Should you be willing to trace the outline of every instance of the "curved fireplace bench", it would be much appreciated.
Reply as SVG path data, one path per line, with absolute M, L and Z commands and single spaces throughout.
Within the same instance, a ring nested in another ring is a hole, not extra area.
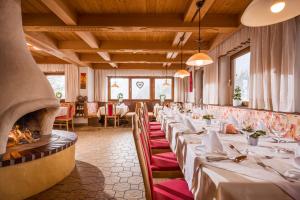
M 75 144 L 77 140 L 77 136 L 75 133 L 63 131 L 53 130 L 51 135 L 46 135 L 41 137 L 40 140 L 35 143 L 19 145 L 8 148 L 5 154 L 0 159 L 0 196 L 4 199 L 25 199 L 49 188 L 58 183 L 71 173 L 75 166 Z

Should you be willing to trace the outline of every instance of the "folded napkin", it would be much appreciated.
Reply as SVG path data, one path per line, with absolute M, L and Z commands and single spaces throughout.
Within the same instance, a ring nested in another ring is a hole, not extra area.
M 208 131 L 208 134 L 204 136 L 203 141 L 204 147 L 205 145 L 206 153 L 223 153 L 223 146 L 221 142 L 219 137 L 215 131 Z
M 239 122 L 238 121 L 234 116 L 230 115 L 228 119 L 228 122 L 232 124 L 236 127 L 240 126 L 239 125 Z
M 191 122 L 190 118 L 186 117 L 183 121 L 184 125 L 192 132 L 196 132 L 197 130 L 193 123 Z
M 295 156 L 294 160 L 296 167 L 300 168 L 300 144 L 299 142 L 295 150 Z
M 261 119 L 258 123 L 257 128 L 258 130 L 262 130 L 266 131 L 267 129 L 266 125 L 265 124 Z

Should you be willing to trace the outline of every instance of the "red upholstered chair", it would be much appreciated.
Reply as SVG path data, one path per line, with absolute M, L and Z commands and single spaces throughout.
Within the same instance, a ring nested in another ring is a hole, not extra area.
M 113 103 L 107 103 L 105 106 L 105 114 L 104 125 L 106 129 L 107 125 L 107 121 L 110 119 L 113 119 L 114 121 L 114 126 L 115 128 L 118 122 L 118 126 L 119 124 L 119 119 L 116 112 L 116 105 Z
M 74 129 L 74 119 L 75 111 L 75 107 L 74 103 L 61 103 L 61 106 L 64 107 L 68 107 L 68 111 L 66 115 L 57 117 L 56 116 L 54 125 L 57 125 L 62 126 L 62 125 L 66 126 L 67 132 L 69 129 L 69 122 L 71 122 L 72 128 L 73 131 Z
M 139 134 L 138 129 L 138 121 L 136 118 L 134 129 L 134 137 L 139 159 L 143 177 L 146 191 L 146 198 L 154 200 L 193 200 L 193 194 L 189 190 L 186 181 L 182 178 L 177 179 L 173 179 L 159 183 L 160 184 L 154 184 L 153 181 L 154 174 L 158 169 L 163 170 L 161 169 L 167 170 L 168 168 L 167 166 L 171 167 L 171 164 L 166 163 L 175 163 L 175 158 L 170 154 L 161 154 L 156 157 L 156 155 L 150 157 L 147 151 L 146 145 L 143 141 L 142 134 Z
M 145 119 L 149 130 L 152 131 L 161 130 L 161 124 L 158 122 L 150 122 L 149 119 L 149 115 L 147 105 L 148 104 L 144 103 L 143 106 L 144 117 Z

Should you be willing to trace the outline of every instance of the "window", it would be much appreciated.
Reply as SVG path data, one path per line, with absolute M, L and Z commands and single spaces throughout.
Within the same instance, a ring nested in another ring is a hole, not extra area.
M 60 92 L 61 94 L 61 98 L 59 99 L 65 99 L 65 75 L 46 75 L 47 78 L 54 91 L 55 95 L 58 96 Z
M 150 79 L 148 78 L 132 78 L 131 81 L 131 88 L 132 86 L 131 93 L 132 91 L 131 98 L 134 99 L 150 99 Z
M 172 99 L 173 95 L 172 94 L 172 90 L 173 86 L 172 83 L 172 79 L 168 78 L 169 79 L 161 78 L 156 78 L 155 81 L 155 99 L 160 99 L 161 94 L 162 95 L 165 95 L 165 99 Z M 168 86 L 164 86 L 164 85 L 167 79 Z
M 249 50 L 245 50 L 247 51 L 244 51 L 235 56 L 234 57 L 232 60 L 234 76 L 234 89 L 238 87 L 240 87 L 241 91 L 241 97 L 242 101 L 249 101 L 249 88 L 250 68 L 250 54 Z
M 110 99 L 114 99 L 114 100 L 118 99 L 118 96 L 121 95 L 123 96 L 123 99 L 129 99 L 129 79 L 127 78 L 110 78 Z M 115 82 L 118 86 L 119 87 L 111 87 Z
M 172 100 L 174 92 L 174 82 L 173 84 L 174 79 L 171 77 L 167 78 L 167 82 L 170 85 L 166 87 L 163 86 L 165 82 L 166 78 L 150 77 L 117 77 L 116 79 L 113 77 L 108 77 L 108 92 L 109 100 L 117 100 L 120 93 L 123 95 L 123 99 L 132 100 L 160 100 L 160 95 L 165 95 L 167 100 Z M 116 82 L 119 87 L 117 88 L 111 86 Z

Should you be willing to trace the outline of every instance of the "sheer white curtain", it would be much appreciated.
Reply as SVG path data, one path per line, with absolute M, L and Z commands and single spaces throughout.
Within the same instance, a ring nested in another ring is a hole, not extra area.
M 113 69 L 110 70 L 106 69 L 96 69 L 94 73 L 95 73 L 95 101 L 105 102 L 108 101 L 108 77 L 116 75 L 113 73 L 115 73 Z M 165 75 L 165 70 L 126 70 L 118 69 L 117 72 L 117 76 L 151 76 L 164 77 Z M 174 86 L 174 100 L 178 101 L 183 99 L 183 90 L 182 83 L 179 79 L 178 81 L 175 77 Z M 175 74 L 176 70 L 168 70 L 168 76 L 172 76 Z
M 77 97 L 79 94 L 79 73 L 78 66 L 70 64 L 66 64 L 65 67 L 65 80 L 66 98 L 66 102 L 75 102 Z
M 251 40 L 251 57 L 250 80 L 250 108 L 273 110 L 276 111 L 295 112 L 294 77 L 295 57 L 296 47 L 295 43 L 296 37 L 296 23 L 295 18 L 286 22 L 270 26 L 259 28 L 252 28 L 250 36 Z
M 218 50 L 217 48 L 213 51 L 212 51 L 209 53 L 212 58 L 214 61 L 214 63 L 204 67 L 203 84 L 203 103 L 206 104 L 218 104 Z

